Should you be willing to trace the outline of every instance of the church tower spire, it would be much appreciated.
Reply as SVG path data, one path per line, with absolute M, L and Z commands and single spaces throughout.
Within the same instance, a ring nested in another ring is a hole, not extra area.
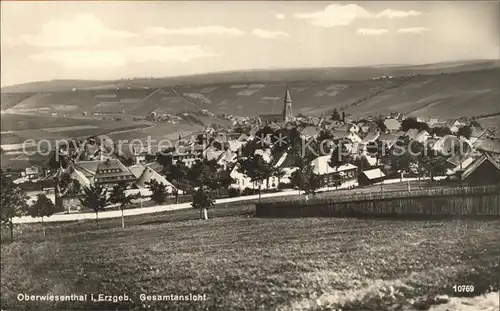
M 287 84 L 284 100 L 283 117 L 284 122 L 288 122 L 292 121 L 293 118 L 292 113 L 292 101 L 289 89 Z

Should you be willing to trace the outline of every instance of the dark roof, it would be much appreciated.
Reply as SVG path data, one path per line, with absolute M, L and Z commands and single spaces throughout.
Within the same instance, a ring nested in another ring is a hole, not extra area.
M 135 180 L 135 176 L 131 173 L 129 169 L 122 164 L 119 160 L 115 159 L 109 159 L 104 161 L 100 161 L 98 164 L 97 170 L 94 178 L 96 183 L 105 182 L 113 182 L 131 180 Z
M 280 167 L 284 168 L 287 167 L 297 167 L 300 161 L 300 157 L 294 154 L 287 154 L 287 155 Z
M 498 163 L 492 158 L 488 155 L 485 154 L 474 162 L 473 164 L 469 165 L 462 175 L 463 180 L 464 179 L 466 178 L 486 161 L 488 161 L 493 164 L 494 167 L 499 171 L 500 171 L 500 164 Z
M 500 140 L 498 139 L 479 138 L 474 144 L 474 148 L 481 151 L 493 153 L 500 154 Z

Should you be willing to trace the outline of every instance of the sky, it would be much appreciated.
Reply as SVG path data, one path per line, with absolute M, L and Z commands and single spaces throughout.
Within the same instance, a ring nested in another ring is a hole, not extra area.
M 486 2 L 422 1 L 305 2 L 297 1 L 214 1 L 150 2 L 134 1 L 28 2 L 1 1 L 1 85 L 58 79 L 78 79 L 101 80 L 137 77 L 161 77 L 234 70 L 399 64 L 419 64 L 472 59 L 500 59 L 500 4 L 499 0 Z

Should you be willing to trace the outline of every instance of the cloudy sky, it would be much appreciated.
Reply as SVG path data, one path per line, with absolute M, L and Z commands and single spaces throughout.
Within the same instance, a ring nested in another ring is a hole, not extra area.
M 131 1 L 93 2 L 7 2 L 1 1 L 1 86 L 33 81 L 57 79 L 109 79 L 152 76 L 158 77 L 220 71 L 262 68 L 286 68 L 391 64 L 416 64 L 469 59 L 498 59 L 500 27 L 499 2 L 452 2 L 375 1 L 353 2 L 269 2 L 249 1 L 227 2 L 221 1 L 147 2 Z

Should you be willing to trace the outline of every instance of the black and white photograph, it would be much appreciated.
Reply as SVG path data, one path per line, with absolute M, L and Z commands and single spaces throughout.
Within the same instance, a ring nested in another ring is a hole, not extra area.
M 491 1 L 41 1 L 0 1 L 1 23 L 1 203 L 1 310 L 162 310 L 391 311 L 496 311 L 500 309 L 500 0 Z

